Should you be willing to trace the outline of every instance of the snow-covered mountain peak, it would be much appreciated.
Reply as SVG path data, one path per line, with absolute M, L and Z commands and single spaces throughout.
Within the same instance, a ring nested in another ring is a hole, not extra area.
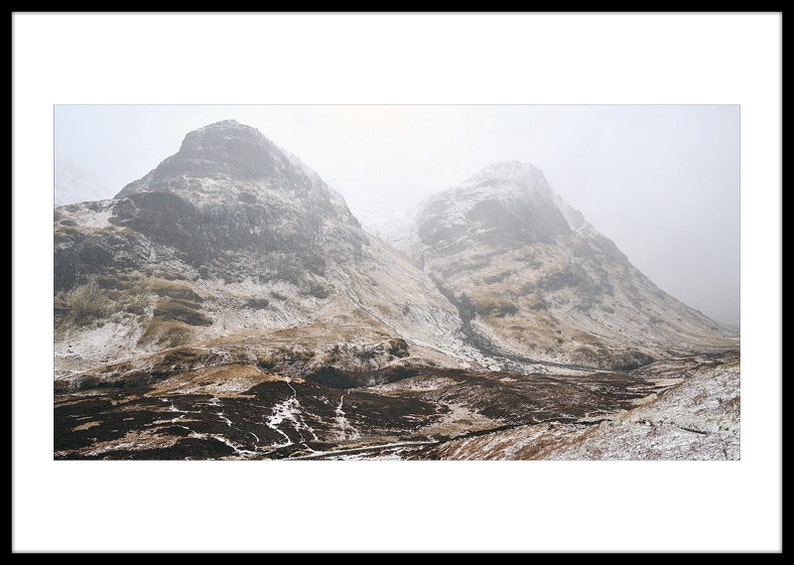
M 127 185 L 116 197 L 120 198 L 143 192 L 170 192 L 186 197 L 196 204 L 220 198 L 236 197 L 241 190 L 247 193 L 266 191 L 289 192 L 288 199 L 294 199 L 294 195 L 321 192 L 325 186 L 318 177 L 303 166 L 254 127 L 241 124 L 233 120 L 223 120 L 195 130 L 186 134 L 178 152 L 162 161 L 156 168 L 142 178 Z
M 231 214 L 250 217 L 263 214 L 272 216 L 261 229 L 283 231 L 275 226 L 289 224 L 296 230 L 305 220 L 314 227 L 301 227 L 307 232 L 327 223 L 349 225 L 356 231 L 358 224 L 342 197 L 325 184 L 319 176 L 296 157 L 275 144 L 257 129 L 232 120 L 224 120 L 197 129 L 186 134 L 178 152 L 164 160 L 145 176 L 125 186 L 115 197 L 115 201 L 132 200 L 122 205 L 130 209 L 174 207 L 196 208 L 217 218 Z M 299 217 L 304 219 L 292 226 Z
M 234 120 L 224 120 L 203 127 L 188 133 L 183 140 L 179 153 L 186 157 L 204 158 L 216 161 L 227 161 L 231 151 L 247 153 L 251 151 L 258 152 L 268 152 L 274 148 L 274 144 L 255 128 L 241 124 Z M 234 161 L 240 161 L 240 155 L 234 159 Z
M 509 179 L 530 179 L 543 178 L 543 173 L 538 167 L 532 164 L 514 160 L 507 160 L 497 162 L 487 166 L 480 170 L 471 177 L 471 181 L 483 180 L 492 178 Z
M 502 161 L 490 165 L 482 169 L 460 185 L 459 189 L 480 190 L 499 192 L 514 192 L 529 194 L 536 197 L 550 198 L 553 193 L 549 187 L 542 170 L 534 165 L 517 161 Z
M 417 225 L 419 236 L 427 244 L 467 240 L 472 241 L 485 239 L 492 243 L 551 241 L 557 236 L 569 233 L 571 229 L 540 169 L 533 165 L 514 161 L 503 161 L 491 165 L 479 171 L 462 184 L 430 197 L 419 212 Z

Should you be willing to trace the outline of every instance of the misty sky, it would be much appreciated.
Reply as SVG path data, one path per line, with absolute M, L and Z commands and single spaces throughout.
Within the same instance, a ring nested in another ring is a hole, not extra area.
M 141 177 L 178 150 L 185 133 L 213 122 L 230 118 L 254 127 L 315 170 L 331 186 L 344 195 L 353 213 L 367 226 L 407 213 L 427 195 L 459 184 L 481 168 L 499 160 L 517 159 L 541 167 L 553 190 L 585 215 L 587 220 L 618 245 L 631 261 L 661 288 L 718 321 L 739 325 L 739 107 L 734 105 L 609 105 L 352 106 L 210 106 L 188 105 L 160 106 L 58 106 L 55 111 L 56 169 L 80 175 L 92 192 L 110 199 L 127 183 Z

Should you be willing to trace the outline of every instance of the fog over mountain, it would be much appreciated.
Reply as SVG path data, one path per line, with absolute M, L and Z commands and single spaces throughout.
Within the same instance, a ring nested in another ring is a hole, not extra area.
M 56 207 L 69 204 L 106 198 L 110 190 L 106 187 L 101 186 L 99 180 L 91 176 L 70 162 L 60 161 L 55 164 L 55 179 L 54 202 Z
M 57 207 L 54 214 L 56 458 L 211 459 L 304 458 L 320 459 L 553 458 L 617 458 L 629 448 L 640 458 L 738 459 L 738 333 L 694 310 L 657 287 L 614 245 L 553 190 L 540 167 L 520 161 L 498 161 L 472 174 L 466 182 L 427 197 L 411 220 L 393 228 L 390 243 L 364 230 L 342 196 L 301 160 L 255 128 L 228 118 L 188 132 L 174 154 L 108 199 Z M 670 418 L 662 401 L 674 390 L 691 405 Z M 727 405 L 717 424 L 704 406 L 712 401 Z M 588 448 L 592 425 L 605 429 L 597 446 Z M 653 421 L 654 434 L 634 433 L 633 426 Z M 625 416 L 644 405 L 644 419 Z M 701 375 L 699 385 L 687 385 L 693 374 Z M 472 439 L 491 437 L 487 448 Z M 557 451 L 577 443 L 582 449 Z
M 353 214 L 369 231 L 384 232 L 395 222 L 404 222 L 423 200 L 435 192 L 463 183 L 473 172 L 504 159 L 530 163 L 542 169 L 551 186 L 569 205 L 584 211 L 590 223 L 618 246 L 636 266 L 664 290 L 717 321 L 739 325 L 739 267 L 738 106 L 385 106 L 61 106 L 56 107 L 56 156 L 60 162 L 81 169 L 104 187 L 104 199 L 114 196 L 122 186 L 146 174 L 152 166 L 179 145 L 185 132 L 231 117 L 260 129 L 298 156 L 344 196 Z M 57 204 L 98 197 L 95 193 L 68 196 L 63 185 Z

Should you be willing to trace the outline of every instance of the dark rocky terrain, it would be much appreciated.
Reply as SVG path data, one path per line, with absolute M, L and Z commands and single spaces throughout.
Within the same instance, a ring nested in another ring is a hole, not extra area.
M 229 120 L 188 133 L 179 151 L 110 200 L 69 205 L 55 209 L 55 457 L 59 459 L 245 459 L 280 458 L 525 459 L 541 458 L 738 459 L 738 336 L 664 293 L 632 266 L 622 253 L 552 192 L 538 168 L 518 163 L 499 163 L 480 172 L 464 184 L 430 198 L 397 250 L 363 230 L 344 202 L 317 174 L 256 130 Z
M 355 459 L 378 458 L 436 459 L 637 458 L 738 459 L 738 374 L 736 354 L 705 358 L 689 358 L 669 361 L 634 372 L 601 372 L 555 375 L 468 371 L 457 369 L 426 370 L 388 384 L 348 388 L 320 384 L 315 376 L 290 377 L 260 369 L 255 364 L 233 363 L 177 371 L 156 383 L 132 382 L 57 393 L 55 408 L 55 458 L 136 459 Z M 703 381 L 696 393 L 715 400 L 715 409 L 703 410 L 697 406 L 705 400 L 688 391 L 693 372 Z M 648 442 L 648 436 L 675 432 L 681 450 L 670 449 L 664 441 Z M 654 410 L 654 404 L 675 399 L 666 410 Z M 718 405 L 724 410 L 718 417 L 715 410 Z

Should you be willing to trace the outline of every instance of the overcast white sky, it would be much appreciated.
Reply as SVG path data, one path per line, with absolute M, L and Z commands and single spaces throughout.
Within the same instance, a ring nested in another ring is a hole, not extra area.
M 456 185 L 481 168 L 499 160 L 515 159 L 535 164 L 543 170 L 552 188 L 618 246 L 638 268 L 665 290 L 718 321 L 739 325 L 739 106 L 730 105 L 559 105 L 339 106 L 61 105 L 56 107 L 56 161 L 77 168 L 109 198 L 129 182 L 141 177 L 178 149 L 186 132 L 228 117 L 255 127 L 283 148 L 295 154 L 344 195 L 352 211 L 366 224 L 375 225 L 385 218 L 404 213 L 429 194 Z

